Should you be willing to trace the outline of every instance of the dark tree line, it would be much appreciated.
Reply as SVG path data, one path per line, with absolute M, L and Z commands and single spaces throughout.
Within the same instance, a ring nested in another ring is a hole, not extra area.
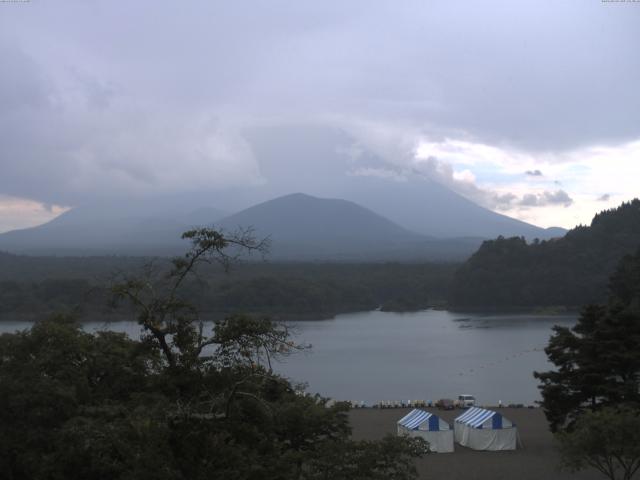
M 631 479 L 640 468 L 640 250 L 635 255 L 624 256 L 610 280 L 610 296 L 607 304 L 593 304 L 585 306 L 576 324 L 573 328 L 556 327 L 545 352 L 556 369 L 550 371 L 533 373 L 541 383 L 542 403 L 546 416 L 559 441 L 565 466 L 575 471 L 589 465 L 611 479 Z
M 580 226 L 568 232 L 563 238 L 527 243 L 524 238 L 501 238 L 484 242 L 480 248 L 455 274 L 450 295 L 451 304 L 460 307 L 519 307 L 562 306 L 577 307 L 589 303 L 600 303 L 606 301 L 608 277 L 613 273 L 620 258 L 635 251 L 640 244 L 640 200 L 636 199 L 617 208 L 600 213 L 595 216 L 590 226 Z
M 219 318 L 238 311 L 292 318 L 326 318 L 339 313 L 368 310 L 380 307 L 394 311 L 417 310 L 431 305 L 444 303 L 455 266 L 451 264 L 290 264 L 253 263 L 236 265 L 229 275 L 223 275 L 212 267 L 203 266 L 198 276 L 187 278 L 181 286 L 181 293 L 204 314 Z M 0 318 L 13 319 L 38 316 L 57 311 L 76 312 L 89 318 L 111 314 L 106 307 L 110 292 L 108 285 L 112 272 L 144 272 L 144 262 L 140 259 L 113 259 L 109 262 L 102 258 L 93 259 L 99 264 L 83 274 L 82 267 L 88 259 L 67 258 L 68 266 L 48 258 L 39 259 L 8 256 L 12 262 L 0 256 Z M 152 262 L 158 270 L 170 270 L 171 266 L 167 260 L 156 259 Z M 26 266 L 13 280 L 5 266 L 17 272 L 23 260 Z

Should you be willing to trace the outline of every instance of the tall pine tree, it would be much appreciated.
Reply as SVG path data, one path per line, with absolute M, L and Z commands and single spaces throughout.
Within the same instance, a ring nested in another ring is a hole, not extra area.
M 585 410 L 597 410 L 605 406 L 620 405 L 640 406 L 640 250 L 634 255 L 624 256 L 610 282 L 611 295 L 607 305 L 589 305 L 584 308 L 578 322 L 573 328 L 555 327 L 554 333 L 545 351 L 557 370 L 545 372 L 535 372 L 534 376 L 541 381 L 542 405 L 553 431 L 571 429 L 575 422 Z

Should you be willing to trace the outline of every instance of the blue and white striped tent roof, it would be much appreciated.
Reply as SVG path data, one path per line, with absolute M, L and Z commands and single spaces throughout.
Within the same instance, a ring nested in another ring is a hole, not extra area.
M 482 428 L 495 429 L 509 428 L 514 425 L 507 419 L 503 418 L 501 414 L 497 412 L 476 407 L 473 407 L 455 419 L 455 422 L 470 426 L 470 427 L 482 429 Z
M 439 431 L 444 429 L 448 430 L 449 426 L 446 422 L 442 422 L 445 425 L 441 425 L 441 420 L 439 417 L 429 412 L 417 409 L 414 409 L 398 421 L 397 424 L 410 430 L 416 430 L 418 429 L 432 431 Z

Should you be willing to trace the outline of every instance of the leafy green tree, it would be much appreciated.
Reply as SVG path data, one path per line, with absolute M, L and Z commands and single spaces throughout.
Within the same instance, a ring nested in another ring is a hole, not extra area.
M 630 480 L 640 467 L 640 308 L 640 250 L 633 256 L 624 256 L 610 280 L 611 295 L 607 305 L 587 305 L 574 328 L 556 327 L 545 352 L 557 369 L 533 375 L 541 381 L 542 405 L 552 430 L 559 442 L 563 466 L 575 472 L 591 466 L 610 479 Z
M 106 418 L 115 411 L 113 405 L 128 405 L 134 394 L 144 394 L 150 387 L 154 373 L 158 372 L 159 356 L 145 345 L 131 340 L 122 334 L 111 332 L 101 332 L 93 335 L 83 332 L 72 318 L 60 316 L 35 324 L 31 331 L 0 335 L 0 461 L 3 472 L 10 478 L 47 478 L 48 466 L 56 455 L 61 433 L 80 417 L 89 413 L 93 417 Z
M 612 294 L 612 303 L 616 304 L 627 311 L 634 312 L 640 311 L 640 249 L 636 255 L 626 255 L 619 264 L 618 268 L 610 279 L 610 290 Z
M 630 480 L 640 467 L 640 410 L 627 408 L 615 408 L 607 407 L 595 412 L 587 412 L 577 420 L 572 430 L 568 432 L 563 432 L 557 435 L 563 466 L 570 471 L 577 471 L 589 467 L 593 467 L 611 480 Z
M 356 442 L 351 440 L 340 445 L 334 442 L 325 444 L 323 449 L 318 452 L 312 464 L 312 471 L 307 478 L 315 480 L 399 480 L 410 478 L 414 475 L 413 458 L 425 455 L 428 451 L 428 445 L 424 442 L 417 442 L 408 437 L 396 437 L 389 435 L 377 442 L 365 441 Z
M 295 480 L 327 478 L 390 478 L 400 480 L 415 478 L 413 459 L 427 452 L 427 444 L 419 439 L 386 438 L 381 442 L 359 442 L 351 440 L 346 404 L 328 405 L 327 399 L 302 392 L 272 371 L 272 361 L 303 348 L 290 340 L 286 326 L 275 324 L 268 319 L 236 315 L 216 324 L 212 331 L 207 333 L 197 311 L 183 297 L 184 282 L 202 262 L 220 262 L 225 268 L 240 250 L 260 250 L 263 246 L 249 235 L 225 236 L 213 230 L 197 229 L 183 235 L 192 241 L 192 248 L 184 258 L 175 259 L 170 272 L 148 269 L 145 276 L 126 278 L 112 287 L 115 298 L 129 301 L 144 332 L 138 341 L 113 332 L 85 333 L 73 318 L 59 317 L 37 323 L 30 331 L 0 335 L 0 469 L 8 480 L 65 479 L 121 479 L 204 480 L 209 478 Z

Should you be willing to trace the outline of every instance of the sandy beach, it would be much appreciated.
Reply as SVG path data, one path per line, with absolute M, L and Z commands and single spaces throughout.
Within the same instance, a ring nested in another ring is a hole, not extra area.
M 501 408 L 501 413 L 517 425 L 523 447 L 515 451 L 499 452 L 487 452 L 475 451 L 455 444 L 455 453 L 431 454 L 416 462 L 420 479 L 475 480 L 544 480 L 567 479 L 593 480 L 605 478 L 595 469 L 574 474 L 558 470 L 559 458 L 553 443 L 553 438 L 541 409 L 513 408 Z M 349 413 L 355 439 L 378 439 L 389 433 L 396 434 L 396 421 L 410 411 L 410 409 L 354 409 Z M 462 410 L 444 411 L 427 408 L 452 424 L 454 418 L 461 414 Z

